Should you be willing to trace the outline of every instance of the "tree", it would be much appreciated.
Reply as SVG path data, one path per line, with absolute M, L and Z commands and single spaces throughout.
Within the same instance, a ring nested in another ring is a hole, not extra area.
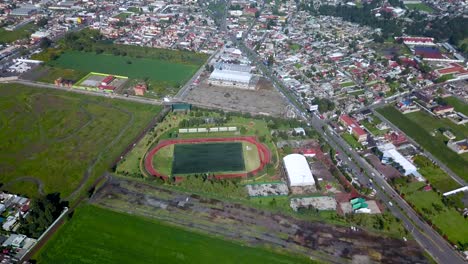
M 68 202 L 61 201 L 59 193 L 51 193 L 33 200 L 28 215 L 25 219 L 21 218 L 21 224 L 19 228 L 19 232 L 26 235 L 30 237 L 38 238 L 52 223 L 61 213 L 64 207 L 68 206 Z
M 43 50 L 44 50 L 50 47 L 52 43 L 52 42 L 49 38 L 45 37 L 40 40 L 39 47 Z
M 43 27 L 47 25 L 48 21 L 48 19 L 44 17 L 40 19 L 39 19 L 37 23 L 38 28 L 39 27 Z
M 272 66 L 273 65 L 275 60 L 274 59 L 273 55 L 270 55 L 268 58 L 268 63 L 267 61 L 268 65 L 268 66 Z

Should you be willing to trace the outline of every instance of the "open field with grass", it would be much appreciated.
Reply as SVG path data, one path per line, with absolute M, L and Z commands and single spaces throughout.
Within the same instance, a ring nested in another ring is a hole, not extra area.
M 108 169 L 111 163 L 160 110 L 160 106 L 152 106 L 127 102 L 100 97 L 91 97 L 84 95 L 60 91 L 39 89 L 15 84 L 1 84 L 0 89 L 0 138 L 4 139 L 0 141 L 0 181 L 7 186 L 9 182 L 24 179 L 28 184 L 15 183 L 11 188 L 17 192 L 26 194 L 31 197 L 36 195 L 37 188 L 31 188 L 31 179 L 42 184 L 45 193 L 58 192 L 65 198 L 88 180 L 91 181 Z
M 454 110 L 462 113 L 466 115 L 468 115 L 468 104 L 463 103 L 462 101 L 455 97 L 446 97 L 448 98 L 443 98 L 443 101 L 449 105 L 453 106 L 456 109 Z
M 261 248 L 254 248 L 182 229 L 164 224 L 160 222 L 136 216 L 119 213 L 89 205 L 77 209 L 73 217 L 66 225 L 62 227 L 42 250 L 35 256 L 39 263 L 97 263 L 101 264 L 110 263 L 219 263 L 280 263 L 311 263 L 308 259 L 280 254 Z
M 410 10 L 417 10 L 424 11 L 430 13 L 434 12 L 434 10 L 430 7 L 423 3 L 417 3 L 415 4 L 405 4 L 406 8 Z
M 405 199 L 412 204 L 421 214 L 426 216 L 435 226 L 441 230 L 441 232 L 447 236 L 449 240 L 456 244 L 460 243 L 464 244 L 468 243 L 468 220 L 466 219 L 454 209 L 443 204 L 439 195 L 433 191 L 425 191 L 421 189 L 426 183 L 414 182 L 399 188 L 404 195 Z
M 30 23 L 18 29 L 13 31 L 8 31 L 2 28 L 0 28 L 0 43 L 9 43 L 22 39 L 28 39 L 33 32 L 37 29 L 37 27 L 34 23 Z
M 462 187 L 461 185 L 456 182 L 444 171 L 436 165 L 431 162 L 433 161 L 424 156 L 418 155 L 414 157 L 414 162 L 418 167 L 418 171 L 424 178 L 428 180 L 431 185 L 438 190 L 442 192 L 446 192 Z
M 454 173 L 466 180 L 468 180 L 468 153 L 460 155 L 452 151 L 446 146 L 447 138 L 441 133 L 441 129 L 449 129 L 459 139 L 468 137 L 468 128 L 465 126 L 459 126 L 447 119 L 437 119 L 422 111 L 412 113 L 404 115 L 392 106 L 387 106 L 378 110 L 378 112 L 395 125 L 399 127 L 403 131 L 410 137 L 417 141 L 421 146 L 436 157 L 442 162 L 446 164 Z M 436 135 L 432 137 L 431 132 Z
M 60 68 L 77 70 L 83 72 L 103 72 L 111 74 L 126 76 L 135 79 L 147 79 L 153 82 L 160 82 L 174 86 L 182 86 L 198 69 L 198 65 L 193 65 L 169 62 L 164 60 L 151 59 L 145 58 L 137 58 L 126 56 L 117 56 L 109 54 L 97 54 L 89 52 L 66 51 L 57 59 L 49 62 L 49 64 Z
M 388 132 L 388 129 L 380 130 L 377 127 L 377 125 L 381 123 L 381 120 L 377 117 L 375 115 L 371 115 L 372 122 L 369 122 L 368 119 L 361 120 L 360 123 L 375 136 L 380 136 L 385 135 L 386 132 Z
M 352 147 L 353 147 L 354 149 L 359 148 L 363 146 L 355 139 L 355 137 L 347 132 L 345 132 L 341 135 L 345 141 Z

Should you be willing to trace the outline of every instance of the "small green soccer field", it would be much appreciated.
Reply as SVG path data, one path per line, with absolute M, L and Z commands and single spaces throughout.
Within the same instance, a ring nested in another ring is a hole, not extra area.
M 206 173 L 213 172 L 234 172 L 245 171 L 245 166 L 243 154 L 242 143 L 240 142 L 227 142 L 223 143 L 208 143 L 186 144 L 176 144 L 174 147 L 174 157 L 172 165 L 172 172 L 174 175 L 183 174 Z

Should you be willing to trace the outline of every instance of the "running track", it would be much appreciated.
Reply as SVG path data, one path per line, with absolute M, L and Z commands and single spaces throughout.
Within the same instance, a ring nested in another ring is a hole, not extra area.
M 227 138 L 208 138 L 186 139 L 182 139 L 164 140 L 160 142 L 157 146 L 149 151 L 146 156 L 144 162 L 146 171 L 152 175 L 166 180 L 170 177 L 168 175 L 164 175 L 157 171 L 153 166 L 153 158 L 156 153 L 162 148 L 170 145 L 177 144 L 199 143 L 216 142 L 223 142 L 244 141 L 253 144 L 257 147 L 258 153 L 260 160 L 260 165 L 255 169 L 249 172 L 243 173 L 223 174 L 215 175 L 215 178 L 219 179 L 234 178 L 246 178 L 250 174 L 255 175 L 264 168 L 266 164 L 270 163 L 271 156 L 270 152 L 266 146 L 257 141 L 256 137 L 231 137 Z M 183 180 L 184 177 L 176 176 L 175 179 L 177 181 Z

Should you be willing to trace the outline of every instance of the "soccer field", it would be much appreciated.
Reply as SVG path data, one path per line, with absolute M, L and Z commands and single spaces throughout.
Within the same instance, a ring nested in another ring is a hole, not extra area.
M 263 248 L 256 248 L 245 246 L 232 242 L 189 231 L 144 218 L 115 212 L 91 205 L 88 205 L 77 209 L 72 219 L 61 228 L 35 257 L 38 263 L 86 263 L 91 264 L 130 263 L 134 264 L 145 263 L 203 263 L 207 264 L 214 263 L 247 263 L 251 264 L 264 263 L 312 263 L 312 261 L 296 256 L 283 255 Z
M 225 143 L 208 143 L 186 144 L 176 144 L 174 148 L 174 156 L 172 174 L 186 174 L 216 172 L 233 172 L 244 171 L 245 167 L 243 155 L 242 142 L 227 142 Z

